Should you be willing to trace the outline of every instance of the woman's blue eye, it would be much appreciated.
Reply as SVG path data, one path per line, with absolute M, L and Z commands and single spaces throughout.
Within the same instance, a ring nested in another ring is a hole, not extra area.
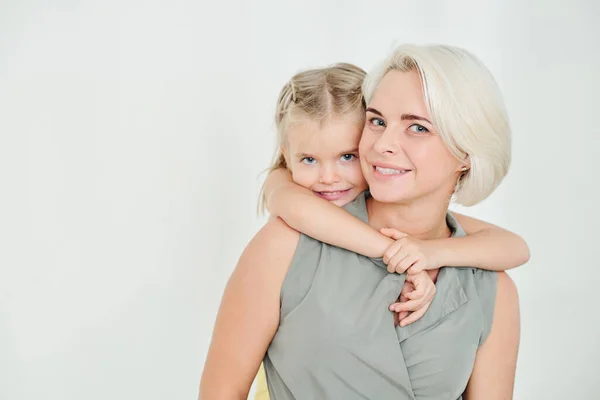
M 409 129 L 415 133 L 420 133 L 420 134 L 429 132 L 429 130 L 423 126 L 418 124 L 414 124 L 410 126 Z
M 305 164 L 309 164 L 310 165 L 315 163 L 316 161 L 316 159 L 312 157 L 305 157 L 301 159 L 301 162 Z
M 369 120 L 370 123 L 375 126 L 385 126 L 385 122 L 380 118 L 374 117 Z
M 345 154 L 341 156 L 341 159 L 348 162 L 353 160 L 357 157 L 353 154 Z

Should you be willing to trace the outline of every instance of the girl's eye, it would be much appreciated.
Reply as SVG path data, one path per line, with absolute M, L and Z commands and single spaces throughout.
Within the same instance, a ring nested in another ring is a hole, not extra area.
M 385 126 L 385 122 L 380 118 L 376 117 L 372 117 L 374 118 L 369 119 L 369 123 L 374 126 L 380 127 L 384 127 Z
M 316 163 L 316 159 L 312 157 L 305 157 L 301 159 L 301 161 L 302 163 L 310 165 Z
M 423 126 L 419 124 L 414 124 L 409 127 L 409 128 L 412 132 L 420 134 L 429 133 L 429 130 Z
M 352 161 L 357 157 L 353 154 L 345 154 L 341 156 L 341 158 L 342 160 L 347 162 Z

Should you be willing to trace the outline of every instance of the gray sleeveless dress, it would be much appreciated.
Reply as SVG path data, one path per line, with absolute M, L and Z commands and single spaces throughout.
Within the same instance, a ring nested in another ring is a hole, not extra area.
M 302 234 L 282 288 L 280 324 L 265 357 L 264 363 L 271 400 L 289 400 L 331 399 L 338 400 L 367 399 L 381 400 L 392 399 L 454 400 L 461 399 L 471 374 L 477 349 L 490 332 L 496 295 L 497 273 L 470 268 L 441 268 L 436 285 L 437 293 L 427 313 L 418 321 L 404 328 L 394 327 L 393 314 L 387 309 L 398 297 L 404 283 L 404 275 L 388 273 L 381 259 L 371 259 L 346 250 L 317 241 Z M 366 192 L 344 208 L 367 223 Z M 466 235 L 449 213 L 446 219 L 455 237 Z

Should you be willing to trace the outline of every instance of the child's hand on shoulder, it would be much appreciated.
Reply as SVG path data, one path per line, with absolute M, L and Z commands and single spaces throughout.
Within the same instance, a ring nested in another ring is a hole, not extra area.
M 393 244 L 388 247 L 383 256 L 383 261 L 387 266 L 387 270 L 392 273 L 395 272 L 401 274 L 405 272 L 412 275 L 428 270 L 439 269 L 441 265 L 436 256 L 439 254 L 439 245 L 437 241 L 420 240 L 407 235 L 399 230 L 391 228 L 383 228 L 379 231 L 384 235 L 396 240 Z

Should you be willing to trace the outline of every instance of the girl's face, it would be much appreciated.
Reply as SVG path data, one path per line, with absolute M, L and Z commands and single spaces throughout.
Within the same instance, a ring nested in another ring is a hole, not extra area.
M 406 72 L 396 71 L 389 71 L 378 85 L 367 109 L 365 126 L 360 144 L 361 164 L 364 175 L 369 184 L 371 194 L 376 200 L 391 203 L 406 203 L 426 198 L 449 200 L 464 164 L 452 155 L 432 124 L 424 98 L 420 75 L 415 71 Z
M 287 164 L 292 174 L 294 182 L 313 191 L 314 194 L 337 205 L 342 206 L 352 201 L 363 191 L 367 189 L 367 184 L 363 177 L 358 156 L 358 146 L 363 127 L 363 123 L 358 123 L 356 118 L 345 116 L 335 116 L 322 123 L 309 120 L 293 125 L 288 131 L 288 145 L 284 152 Z

